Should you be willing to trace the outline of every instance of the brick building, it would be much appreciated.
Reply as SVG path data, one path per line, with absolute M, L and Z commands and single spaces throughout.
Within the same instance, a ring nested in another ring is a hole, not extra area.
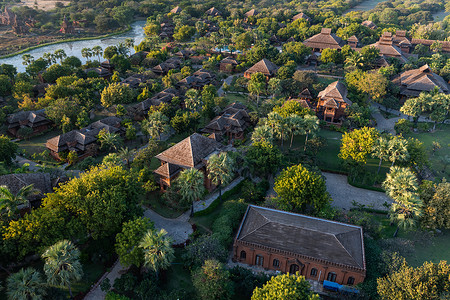
M 278 210 L 249 205 L 242 221 L 233 246 L 233 260 L 250 265 L 260 266 L 265 269 L 293 273 L 297 272 L 309 279 L 321 282 L 327 280 L 347 285 L 355 285 L 363 282 L 366 276 L 366 268 L 363 238 L 363 232 L 361 227 Z

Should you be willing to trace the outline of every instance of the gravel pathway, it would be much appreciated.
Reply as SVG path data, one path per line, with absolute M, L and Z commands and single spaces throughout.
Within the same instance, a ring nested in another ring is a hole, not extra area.
M 187 221 L 189 221 L 190 210 L 184 213 L 176 219 L 171 219 L 165 218 L 161 216 L 155 212 L 149 209 L 144 211 L 144 216 L 148 218 L 154 222 L 155 228 L 159 230 L 163 228 L 167 231 L 169 236 L 173 239 L 173 244 L 179 244 L 184 242 L 188 239 L 189 235 L 193 232 L 191 224 Z
M 385 193 L 358 188 L 352 186 L 348 183 L 346 175 L 342 175 L 324 172 L 321 173 L 326 177 L 326 182 L 327 190 L 330 194 L 333 200 L 332 205 L 339 208 L 347 209 L 347 210 L 353 207 L 352 202 L 354 200 L 361 204 L 363 204 L 367 207 L 382 210 L 388 210 L 383 205 L 384 202 L 391 203 L 393 202 Z

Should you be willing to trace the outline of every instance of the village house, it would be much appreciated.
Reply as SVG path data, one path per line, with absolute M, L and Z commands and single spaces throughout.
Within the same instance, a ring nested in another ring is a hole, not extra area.
M 244 72 L 244 77 L 250 79 L 253 73 L 261 73 L 266 76 L 267 81 L 271 78 L 275 76 L 279 68 L 279 67 L 267 59 L 264 58 L 248 69 Z
M 435 73 L 430 69 L 428 65 L 425 65 L 420 68 L 406 71 L 400 74 L 393 79 L 393 83 L 397 84 L 399 86 L 400 90 L 399 94 L 404 98 L 411 97 L 417 97 L 423 92 L 430 92 L 437 88 L 440 93 L 448 94 L 450 89 L 449 84 L 440 76 Z
M 371 21 L 368 20 L 364 21 L 360 24 L 368 28 L 373 30 L 377 29 L 377 25 L 372 21 Z
M 259 14 L 258 13 L 255 9 L 252 9 L 248 11 L 243 15 L 245 16 L 244 21 L 245 22 L 247 22 L 249 17 L 255 17 Z
M 399 59 L 402 63 L 406 63 L 407 59 L 404 55 L 404 54 L 400 49 L 400 48 L 394 45 L 393 40 L 392 33 L 388 32 L 384 32 L 379 41 L 375 43 L 370 45 L 371 46 L 377 48 L 380 52 L 380 56 L 392 57 L 395 58 Z
M 40 172 L 38 173 L 29 173 L 9 174 L 0 176 L 0 186 L 6 186 L 10 191 L 14 195 L 18 193 L 20 189 L 29 185 L 33 185 L 34 192 L 26 198 L 29 202 L 29 207 L 39 207 L 41 203 L 39 202 L 44 198 L 45 194 L 53 192 L 53 188 L 51 179 L 49 173 Z M 23 208 L 28 208 L 28 205 L 24 205 Z
M 217 116 L 200 131 L 204 133 L 214 134 L 214 138 L 218 141 L 222 141 L 226 137 L 230 143 L 237 139 L 242 140 L 245 136 L 244 134 L 246 129 L 250 126 L 250 119 L 247 108 L 243 105 L 239 103 L 233 103 L 228 106 L 225 109 L 219 116 Z
M 352 103 L 347 97 L 348 92 L 347 89 L 343 83 L 339 81 L 335 81 L 327 86 L 323 91 L 319 92 L 318 97 L 318 101 L 316 109 L 316 113 L 318 118 L 330 123 L 341 123 L 345 115 L 345 111 Z
M 194 51 L 187 49 L 183 49 L 179 51 L 174 54 L 174 55 L 180 59 L 187 59 L 195 54 Z
M 203 69 L 199 69 L 191 75 L 181 80 L 177 83 L 178 88 L 189 89 L 193 88 L 199 90 L 203 88 L 205 85 L 212 84 L 214 80 L 214 74 L 211 72 L 207 70 Z
M 354 35 L 349 38 L 348 37 L 347 43 L 351 48 L 355 50 L 357 47 L 358 49 L 358 42 L 359 42 L 358 38 Z
M 213 17 L 220 16 L 221 14 L 219 10 L 218 10 L 214 7 L 211 8 L 204 13 L 207 15 Z
M 152 68 L 152 70 L 155 74 L 160 75 L 162 76 L 167 74 L 170 70 L 175 69 L 179 69 L 181 66 L 182 62 L 180 58 L 176 57 L 171 57 L 162 63 Z
M 168 39 L 172 41 L 175 28 L 175 25 L 172 23 L 170 22 L 160 23 L 160 31 L 159 37 L 162 39 Z
M 160 189 L 165 190 L 172 185 L 174 181 L 182 170 L 192 168 L 202 171 L 204 175 L 204 185 L 208 190 L 212 190 L 214 186 L 208 178 L 207 175 L 207 163 L 209 156 L 216 153 L 220 153 L 223 149 L 223 145 L 213 139 L 195 133 L 170 148 L 159 154 L 155 157 L 161 162 L 161 166 L 153 172 L 159 176 Z
M 298 14 L 293 17 L 292 20 L 295 21 L 301 19 L 303 19 L 309 22 L 311 22 L 311 18 L 302 12 Z
M 220 68 L 219 66 L 220 71 L 230 73 L 234 72 L 239 63 L 237 60 L 232 57 L 226 57 L 220 61 Z
M 121 119 L 117 117 L 108 117 L 90 124 L 86 127 L 79 130 L 73 130 L 50 139 L 47 141 L 45 146 L 49 149 L 51 156 L 58 160 L 63 160 L 62 153 L 66 154 L 71 151 L 75 151 L 78 155 L 78 159 L 83 159 L 89 156 L 94 156 L 97 154 L 99 147 L 97 143 L 98 135 L 102 129 L 112 133 L 123 133 L 120 123 Z
M 321 33 L 315 35 L 307 39 L 303 43 L 304 45 L 313 49 L 314 52 L 320 52 L 324 49 L 340 49 L 345 45 L 344 41 L 333 33 L 331 33 L 331 28 L 322 28 Z
M 122 84 L 127 85 L 131 88 L 136 89 L 142 84 L 146 84 L 148 80 L 153 79 L 151 78 L 155 75 L 150 72 L 146 74 L 146 73 L 135 74 L 129 77 L 128 77 L 120 82 Z
M 346 285 L 356 285 L 363 282 L 366 276 L 366 265 L 362 227 L 304 215 L 251 205 L 249 205 L 240 226 L 233 245 L 233 260 L 248 265 L 260 267 L 267 270 L 273 270 L 293 274 L 297 272 L 308 279 L 320 282 L 326 280 Z
M 178 6 L 177 6 L 171 10 L 170 13 L 174 14 L 178 14 L 182 12 L 182 9 Z
M 21 135 L 21 128 L 23 132 L 23 128 L 29 128 L 27 135 L 30 136 L 43 132 L 49 129 L 53 125 L 52 121 L 46 118 L 44 109 L 36 111 L 23 111 L 9 115 L 6 121 L 9 133 L 17 137 Z
M 89 68 L 84 70 L 84 71 L 87 75 L 89 72 L 93 72 L 97 74 L 100 78 L 108 79 L 112 74 L 108 69 L 101 67 L 97 67 L 95 68 Z
M 128 110 L 131 116 L 136 120 L 143 120 L 147 116 L 151 106 L 157 106 L 163 103 L 171 103 L 173 98 L 179 95 L 179 93 L 176 89 L 172 88 L 168 88 L 156 94 L 151 98 L 145 100 L 141 102 L 129 107 Z
M 298 96 L 298 98 L 290 99 L 288 100 L 294 100 L 298 102 L 303 108 L 307 108 L 312 110 L 315 111 L 316 107 L 312 104 L 313 98 L 312 94 L 311 93 L 308 88 L 305 88 Z

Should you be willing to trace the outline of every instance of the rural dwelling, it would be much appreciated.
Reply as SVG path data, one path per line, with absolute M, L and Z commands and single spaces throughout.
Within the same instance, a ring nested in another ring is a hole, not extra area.
M 121 133 L 121 119 L 117 117 L 108 117 L 90 124 L 86 127 L 79 130 L 73 130 L 50 139 L 46 141 L 46 146 L 50 151 L 50 153 L 56 160 L 63 160 L 62 153 L 66 154 L 71 151 L 75 151 L 78 155 L 78 159 L 83 159 L 89 156 L 93 156 L 97 154 L 99 147 L 97 143 L 98 135 L 101 130 L 104 129 L 111 133 Z
M 211 72 L 205 69 L 199 69 L 191 75 L 179 81 L 177 84 L 178 87 L 188 89 L 194 88 L 199 90 L 203 88 L 205 85 L 212 84 L 214 80 L 214 74 Z
M 363 282 L 366 276 L 366 264 L 362 228 L 358 226 L 268 208 L 249 205 L 240 226 L 233 245 L 233 260 L 238 262 L 271 270 L 294 274 L 298 272 L 308 279 L 320 282 L 326 280 L 346 285 L 356 285 Z
M 428 65 L 425 65 L 420 68 L 406 71 L 400 74 L 395 78 L 394 77 L 393 82 L 399 86 L 400 90 L 400 95 L 403 97 L 418 97 L 421 92 L 430 92 L 437 88 L 440 93 L 448 94 L 450 88 L 447 82 L 440 76 L 435 73 L 430 69 Z
M 84 71 L 87 75 L 90 72 L 94 72 L 100 77 L 105 79 L 109 79 L 109 77 L 113 74 L 107 69 L 102 67 L 99 67 L 95 68 L 89 68 L 84 70 Z
M 235 71 L 237 66 L 239 65 L 239 62 L 235 59 L 231 57 L 227 57 L 223 59 L 222 59 L 220 63 L 220 71 L 225 72 L 231 73 Z
M 195 133 L 170 148 L 159 154 L 155 157 L 161 162 L 161 166 L 154 171 L 159 177 L 159 179 L 161 190 L 164 190 L 171 186 L 173 182 L 178 176 L 183 169 L 194 168 L 202 171 L 205 175 L 204 183 L 207 190 L 212 190 L 214 187 L 207 177 L 207 172 L 206 168 L 208 159 L 209 156 L 215 153 L 220 153 L 223 149 L 223 145 L 213 139 Z
M 207 15 L 213 17 L 220 16 L 221 14 L 219 10 L 218 10 L 214 7 L 211 8 L 204 13 Z
M 247 22 L 249 17 L 256 17 L 258 14 L 257 10 L 253 9 L 252 9 L 248 11 L 243 15 L 245 16 L 244 21 L 245 22 Z
M 347 42 L 349 46 L 353 49 L 356 49 L 358 46 L 358 42 L 359 42 L 358 38 L 354 35 L 349 38 L 348 38 Z
M 303 19 L 309 22 L 311 22 L 311 18 L 302 12 L 298 14 L 293 17 L 292 20 L 295 21 L 301 19 Z
M 53 123 L 51 120 L 47 119 L 45 114 L 44 109 L 36 111 L 23 111 L 9 115 L 6 121 L 9 133 L 16 137 L 20 137 L 24 134 L 31 136 L 45 131 L 51 127 Z M 29 128 L 28 130 L 24 128 Z
M 170 13 L 174 14 L 178 14 L 182 12 L 182 9 L 178 6 L 177 6 L 171 10 Z
M 330 123 L 341 123 L 345 115 L 345 109 L 353 103 L 346 97 L 348 93 L 347 89 L 343 83 L 339 81 L 335 81 L 327 86 L 323 91 L 319 92 L 318 97 L 318 101 L 316 111 L 318 118 Z
M 152 97 L 132 106 L 128 107 L 128 110 L 135 120 L 143 120 L 147 115 L 149 111 L 151 106 L 157 106 L 163 103 L 171 103 L 172 99 L 178 95 L 178 91 L 173 88 L 168 88 L 158 93 Z
M 166 75 L 170 70 L 175 69 L 179 69 L 181 66 L 182 62 L 180 58 L 176 57 L 173 57 L 166 60 L 166 61 L 152 68 L 152 70 L 155 74 L 160 75 Z
M 11 193 L 15 195 L 22 188 L 29 185 L 33 184 L 34 190 L 35 188 L 35 193 L 29 196 L 28 199 L 31 207 L 40 207 L 40 201 L 44 198 L 45 194 L 53 192 L 52 184 L 51 179 L 49 173 L 40 173 L 33 173 L 11 174 L 4 175 L 0 176 L 0 186 L 7 186 Z
M 250 123 L 250 118 L 248 114 L 247 108 L 243 105 L 239 103 L 234 103 L 226 107 L 224 111 L 220 115 L 215 117 L 206 127 L 202 129 L 203 134 L 204 133 L 214 134 L 214 138 L 219 141 L 221 141 L 226 137 L 231 144 L 235 139 L 244 139 L 244 135 L 245 129 L 249 127 Z
M 307 39 L 303 43 L 304 45 L 313 49 L 314 52 L 320 52 L 324 49 L 330 48 L 331 49 L 340 49 L 345 45 L 344 41 L 333 33 L 331 33 L 331 28 L 322 28 L 321 33 L 315 35 Z
M 291 98 L 288 100 L 294 100 L 298 102 L 303 108 L 307 108 L 311 110 L 315 111 L 316 108 L 315 107 L 312 103 L 313 98 L 308 88 L 305 88 L 298 96 L 298 98 Z
M 377 29 L 377 25 L 372 21 L 367 20 L 365 21 L 364 21 L 360 24 L 370 29 L 374 29 L 373 30 Z
M 380 51 L 380 56 L 392 57 L 395 58 L 399 59 L 402 63 L 406 63 L 407 59 L 404 55 L 404 54 L 399 47 L 395 46 L 393 40 L 392 33 L 388 32 L 384 32 L 379 41 L 375 43 L 370 45 L 371 46 L 379 49 Z
M 244 72 L 244 77 L 250 79 L 253 73 L 261 73 L 265 75 L 267 80 L 267 81 L 271 78 L 275 76 L 278 70 L 278 66 L 273 63 L 267 59 L 264 58 L 248 69 Z

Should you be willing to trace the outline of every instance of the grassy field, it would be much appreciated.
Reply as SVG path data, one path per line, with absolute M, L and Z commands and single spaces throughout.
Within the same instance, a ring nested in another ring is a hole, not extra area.
M 47 140 L 59 135 L 62 133 L 59 129 L 56 129 L 45 133 L 44 134 L 33 137 L 27 140 L 23 140 L 18 143 L 19 147 L 19 149 L 23 149 L 30 155 L 34 153 L 40 153 L 47 149 L 44 144 L 48 141 Z
M 450 230 L 444 230 L 441 234 L 437 234 L 430 239 L 420 242 L 416 242 L 414 245 L 414 250 L 412 254 L 406 257 L 407 262 L 415 267 L 422 265 L 425 261 L 429 261 L 437 263 L 441 260 L 445 260 L 450 263 Z M 409 233 L 411 238 L 416 233 Z
M 441 178 L 445 177 L 447 180 L 450 179 L 450 125 L 444 124 L 438 124 L 435 131 L 433 132 L 411 133 L 404 136 L 407 137 L 412 137 L 417 139 L 424 143 L 429 156 L 430 164 L 430 168 L 434 171 L 436 176 Z M 432 149 L 434 141 L 439 142 L 441 148 L 433 153 Z

